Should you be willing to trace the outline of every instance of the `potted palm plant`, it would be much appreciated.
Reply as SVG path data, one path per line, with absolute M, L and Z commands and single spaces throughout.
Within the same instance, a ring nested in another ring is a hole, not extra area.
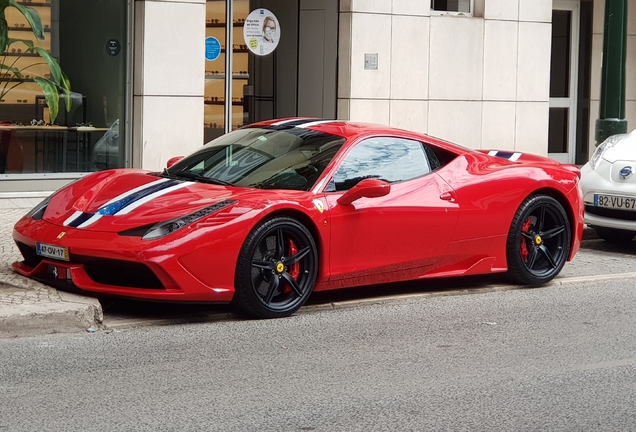
M 42 89 L 49 111 L 52 124 L 55 120 L 59 112 L 60 102 L 60 93 L 65 99 L 65 106 L 70 112 L 71 106 L 71 92 L 69 79 L 63 72 L 58 63 L 47 50 L 35 45 L 32 40 L 9 38 L 9 29 L 5 14 L 6 9 L 11 7 L 17 9 L 24 17 L 28 23 L 33 34 L 39 40 L 45 40 L 44 29 L 40 15 L 35 9 L 18 3 L 14 0 L 0 0 L 0 78 L 4 78 L 0 91 L 0 102 L 12 90 L 26 81 L 25 70 L 36 65 L 46 64 L 51 73 L 44 76 L 36 76 L 32 78 Z M 43 61 L 38 63 L 33 63 L 21 68 L 17 67 L 18 55 L 12 61 L 8 61 L 7 52 L 14 45 L 25 46 L 25 53 L 36 53 Z

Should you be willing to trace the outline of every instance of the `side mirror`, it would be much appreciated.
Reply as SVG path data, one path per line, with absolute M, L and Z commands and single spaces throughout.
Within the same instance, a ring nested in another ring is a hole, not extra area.
M 364 179 L 358 183 L 337 200 L 338 204 L 347 205 L 362 197 L 369 198 L 379 197 L 387 195 L 391 189 L 391 185 L 386 181 L 375 179 Z
M 170 158 L 167 162 L 167 163 L 166 167 L 169 168 L 171 167 L 183 159 L 184 159 L 184 156 L 175 156 L 177 157 Z

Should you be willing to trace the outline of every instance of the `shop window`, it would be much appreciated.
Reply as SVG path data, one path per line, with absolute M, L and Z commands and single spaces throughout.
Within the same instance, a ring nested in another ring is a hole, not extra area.
M 125 166 L 124 131 L 126 70 L 126 27 L 128 6 L 119 0 L 17 0 L 4 9 L 5 29 L 0 34 L 6 36 L 6 47 L 0 59 L 0 174 L 28 174 L 36 177 L 50 173 L 78 173 Z
M 435 12 L 446 13 L 456 13 L 473 14 L 474 0 L 431 0 L 431 11 Z

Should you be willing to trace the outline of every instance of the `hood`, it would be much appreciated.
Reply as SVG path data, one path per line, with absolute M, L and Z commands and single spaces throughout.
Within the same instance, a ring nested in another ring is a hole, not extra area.
M 618 140 L 613 146 L 605 151 L 601 157 L 611 163 L 615 163 L 617 161 L 636 161 L 636 130 L 635 130 L 628 134 L 622 134 L 619 136 L 623 139 Z
M 44 219 L 57 225 L 96 231 L 118 232 L 180 217 L 225 201 L 236 201 L 263 191 L 222 186 L 164 178 L 145 171 L 137 170 L 111 170 L 93 174 L 62 189 L 53 196 L 44 215 Z

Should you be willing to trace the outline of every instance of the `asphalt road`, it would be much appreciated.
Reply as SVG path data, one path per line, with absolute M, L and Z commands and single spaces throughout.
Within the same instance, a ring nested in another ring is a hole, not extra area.
M 0 341 L 0 431 L 208 430 L 216 431 L 573 430 L 636 430 L 636 292 L 633 278 L 627 282 L 619 279 L 551 287 L 410 300 L 339 310 L 319 310 L 280 320 L 231 320 L 192 324 L 145 327 L 78 335 L 56 335 Z

